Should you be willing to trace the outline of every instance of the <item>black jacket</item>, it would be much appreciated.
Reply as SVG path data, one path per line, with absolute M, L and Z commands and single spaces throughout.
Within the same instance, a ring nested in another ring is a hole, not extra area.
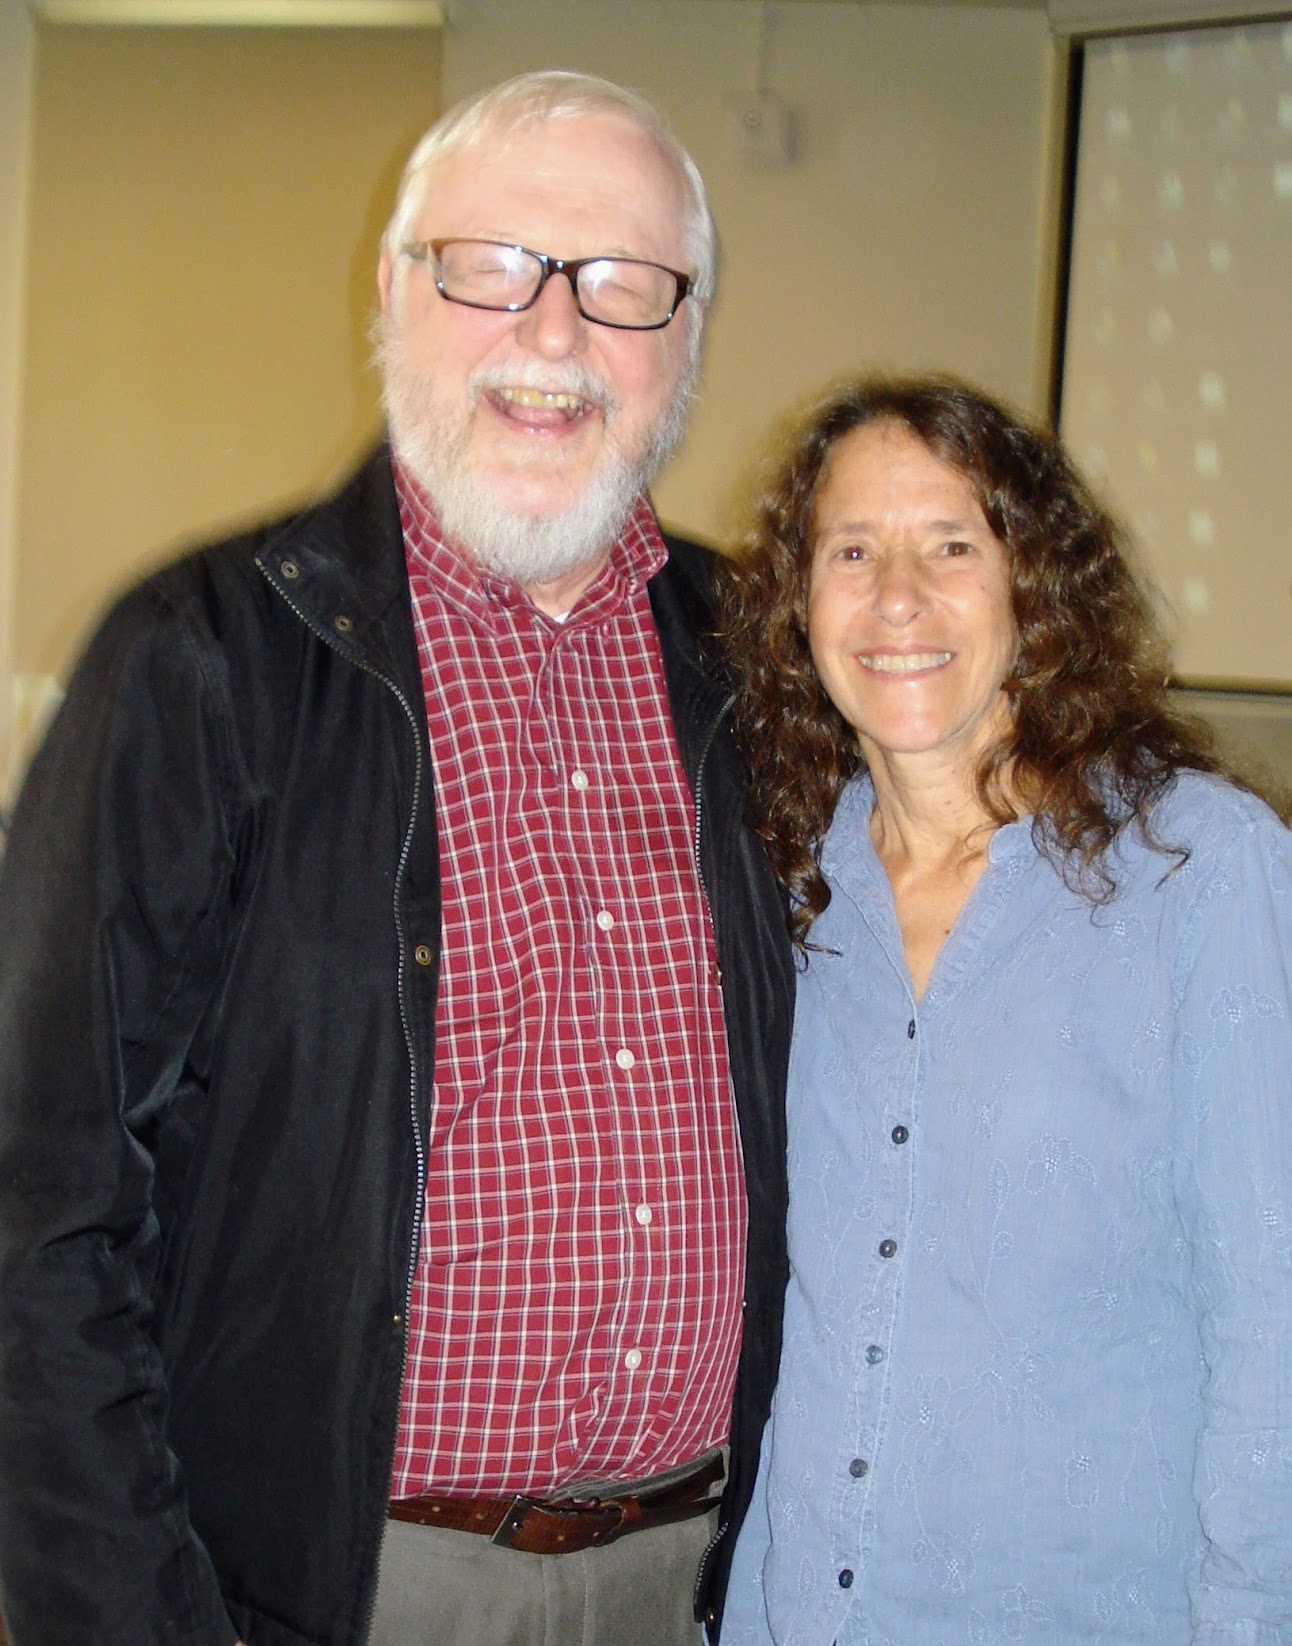
M 230 1646 L 236 1629 L 251 1646 L 360 1646 L 371 1611 L 396 1427 L 408 1292 L 423 1191 L 440 927 L 433 785 L 397 510 L 384 451 L 331 500 L 282 524 L 194 554 L 146 580 L 116 606 L 91 644 L 21 798 L 0 878 L 0 1591 L 15 1646 Z M 794 979 L 781 901 L 759 848 L 743 825 L 745 778 L 724 721 L 725 687 L 706 656 L 708 556 L 678 541 L 650 589 L 682 759 L 698 796 L 700 861 L 714 917 L 749 1198 L 746 1312 L 725 1520 L 733 1528 L 749 1497 L 777 1362 L 786 1264 L 783 1087 Z M 708 1560 L 698 1603 L 711 1611 L 726 1579 L 730 1529 Z

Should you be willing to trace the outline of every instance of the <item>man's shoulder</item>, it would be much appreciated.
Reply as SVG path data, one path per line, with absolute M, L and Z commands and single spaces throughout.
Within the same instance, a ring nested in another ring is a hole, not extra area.
M 340 483 L 318 497 L 293 504 L 248 525 L 188 545 L 136 581 L 116 602 L 117 607 L 217 622 L 229 603 L 281 608 L 263 572 L 268 551 L 278 564 L 294 555 L 334 569 L 337 576 L 366 579 L 365 557 L 377 558 L 373 538 L 389 538 L 391 521 L 398 528 L 388 456 L 382 447 Z M 372 522 L 379 520 L 383 529 L 378 533 Z

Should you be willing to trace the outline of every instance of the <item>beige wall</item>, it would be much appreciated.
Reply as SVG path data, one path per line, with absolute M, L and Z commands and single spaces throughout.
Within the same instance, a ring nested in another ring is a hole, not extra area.
M 316 488 L 360 452 L 379 426 L 364 328 L 373 306 L 376 241 L 406 149 L 439 107 L 439 34 L 435 31 L 109 29 L 40 26 L 36 53 L 27 325 L 23 388 L 14 661 L 20 671 L 61 670 L 104 593 L 176 543 L 261 513 Z
M 19 706 L 11 667 L 12 603 L 17 518 L 16 499 L 18 470 L 19 370 L 26 249 L 27 195 L 34 30 L 22 0 L 0 0 L 0 805 L 13 759 L 13 746 Z
M 0 464 L 22 443 L 11 666 L 36 679 L 65 668 L 80 632 L 109 589 L 173 545 L 311 490 L 348 459 L 373 427 L 374 384 L 364 368 L 373 246 L 401 152 L 437 105 L 438 36 L 41 28 L 36 56 L 27 339 L 20 435 L 0 442 Z M 444 102 L 521 68 L 564 63 L 638 84 L 663 107 L 706 172 L 723 235 L 726 269 L 710 336 L 705 384 L 688 443 L 656 489 L 662 513 L 674 523 L 711 537 L 724 535 L 753 457 L 787 409 L 839 374 L 870 366 L 950 366 L 1039 411 L 1046 402 L 1058 61 L 1042 12 L 1014 9 L 686 0 L 457 0 L 442 43 Z M 737 157 L 725 95 L 750 88 L 757 64 L 759 16 L 769 20 L 763 56 L 770 84 L 798 116 L 798 156 L 787 168 L 753 169 Z M 17 312 L 0 287 L 0 335 Z M 0 125 L 0 161 L 21 158 Z
M 1039 413 L 1046 407 L 1055 199 L 1056 55 L 1043 11 L 833 3 L 752 5 L 746 0 L 568 0 L 458 0 L 445 36 L 445 105 L 503 75 L 539 66 L 567 66 L 603 73 L 641 88 L 664 110 L 706 175 L 723 240 L 725 269 L 709 339 L 703 395 L 684 449 L 655 489 L 660 510 L 673 524 L 720 536 L 750 459 L 786 408 L 838 375 L 869 367 L 956 369 Z M 757 68 L 761 15 L 769 24 L 763 55 L 770 86 L 798 115 L 799 156 L 790 167 L 760 170 L 738 161 L 724 95 L 749 89 Z

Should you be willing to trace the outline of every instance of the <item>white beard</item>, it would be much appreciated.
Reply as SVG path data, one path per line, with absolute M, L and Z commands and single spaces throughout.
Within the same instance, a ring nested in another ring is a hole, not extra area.
M 605 382 L 573 362 L 559 367 L 533 361 L 516 368 L 481 368 L 467 381 L 468 413 L 457 417 L 431 408 L 431 381 L 413 365 L 391 320 L 383 320 L 378 352 L 383 378 L 383 402 L 392 446 L 398 458 L 430 498 L 446 538 L 489 571 L 528 587 L 554 582 L 601 557 L 619 538 L 636 500 L 675 449 L 683 433 L 696 375 L 696 351 L 690 351 L 674 396 L 636 454 L 624 450 L 613 435 L 619 404 Z M 599 466 L 570 507 L 556 514 L 532 514 L 500 502 L 471 468 L 469 418 L 485 390 L 506 385 L 577 394 L 593 404 L 605 422 L 607 450 Z

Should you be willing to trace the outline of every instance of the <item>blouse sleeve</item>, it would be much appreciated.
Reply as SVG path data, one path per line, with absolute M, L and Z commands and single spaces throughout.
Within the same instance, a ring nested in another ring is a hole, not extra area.
M 1285 1646 L 1292 1641 L 1292 834 L 1252 801 L 1226 813 L 1223 850 L 1200 854 L 1202 889 L 1185 923 L 1176 993 L 1177 1202 L 1190 1252 L 1200 1340 L 1203 1416 L 1194 1469 L 1194 1491 L 1207 1548 L 1200 1571 L 1192 1576 L 1193 1646 Z

